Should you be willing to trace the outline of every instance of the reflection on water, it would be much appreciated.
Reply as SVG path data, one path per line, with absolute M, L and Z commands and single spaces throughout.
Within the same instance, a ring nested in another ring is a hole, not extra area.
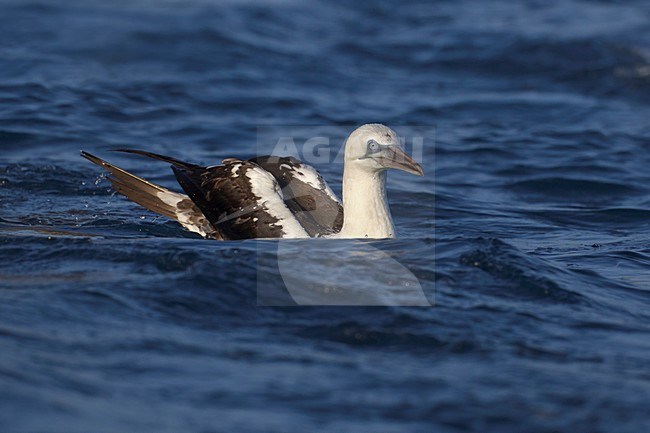
M 284 287 L 296 305 L 417 306 L 431 306 L 432 304 L 424 294 L 420 283 L 413 273 L 390 253 L 382 250 L 370 243 L 356 240 L 317 240 L 278 241 L 277 256 L 277 270 Z M 262 305 L 284 305 L 285 298 L 274 301 L 272 295 L 277 295 L 277 287 L 271 287 L 271 293 L 267 293 L 268 285 L 261 283 L 258 286 L 258 303 Z M 260 276 L 261 281 L 266 281 L 267 276 Z

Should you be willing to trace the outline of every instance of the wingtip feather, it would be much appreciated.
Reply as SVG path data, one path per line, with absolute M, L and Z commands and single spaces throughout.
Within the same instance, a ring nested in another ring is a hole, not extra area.
M 80 154 L 80 155 L 95 164 L 101 166 L 105 166 L 106 162 L 99 158 L 81 149 Z

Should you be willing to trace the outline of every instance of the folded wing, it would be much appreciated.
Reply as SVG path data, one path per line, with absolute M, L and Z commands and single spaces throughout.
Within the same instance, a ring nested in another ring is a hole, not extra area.
M 343 209 L 342 204 L 318 172 L 312 167 L 292 157 L 262 156 L 249 160 L 255 163 L 274 176 L 282 190 L 285 203 L 291 210 L 311 237 L 320 236 L 340 232 L 343 222 Z
M 172 167 L 181 186 L 212 224 L 229 239 L 270 238 L 304 238 L 309 236 L 285 203 L 277 180 L 269 173 L 252 162 L 235 159 L 226 159 L 221 166 L 194 168 L 182 167 L 176 165 Z

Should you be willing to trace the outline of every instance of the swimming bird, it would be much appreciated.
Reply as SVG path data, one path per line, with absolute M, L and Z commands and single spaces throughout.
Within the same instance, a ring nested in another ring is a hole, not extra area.
M 342 203 L 314 168 L 292 157 L 262 156 L 246 160 L 232 158 L 224 159 L 221 165 L 206 167 L 181 161 L 175 158 L 141 150 L 117 149 L 119 151 L 144 156 L 169 163 L 185 194 L 172 191 L 126 171 L 85 151 L 81 155 L 109 172 L 108 179 L 116 191 L 149 210 L 175 220 L 187 229 L 209 239 L 224 240 L 259 238 L 298 238 L 321 237 L 354 238 L 392 238 L 396 236 L 385 190 L 387 168 L 394 168 L 418 175 L 423 175 L 422 167 L 403 151 L 395 131 L 381 124 L 366 124 L 353 131 L 345 142 Z

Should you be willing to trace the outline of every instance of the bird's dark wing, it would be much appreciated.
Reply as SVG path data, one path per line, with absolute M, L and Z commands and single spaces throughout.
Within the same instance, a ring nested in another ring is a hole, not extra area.
M 178 181 L 184 190 L 212 224 L 216 228 L 228 239 L 308 237 L 307 233 L 285 204 L 277 181 L 272 175 L 253 162 L 234 159 L 225 159 L 222 166 L 204 167 L 186 167 L 176 164 L 172 167 Z
M 318 172 L 312 167 L 292 157 L 262 156 L 250 160 L 274 176 L 282 189 L 285 202 L 311 237 L 326 235 L 339 232 L 343 224 L 343 208 L 341 203 Z
M 151 152 L 141 150 L 120 148 L 121 149 L 113 149 L 113 151 L 138 155 L 162 161 L 167 162 L 175 166 L 186 168 L 202 168 L 202 166 L 185 162 L 172 157 L 167 156 L 158 154 Z
M 107 177 L 114 189 L 136 203 L 147 209 L 175 220 L 189 230 L 207 238 L 218 239 L 223 239 L 222 235 L 208 220 L 198 207 L 186 195 L 177 193 L 143 179 L 93 155 L 82 150 L 81 155 L 95 164 L 107 170 L 111 175 Z

